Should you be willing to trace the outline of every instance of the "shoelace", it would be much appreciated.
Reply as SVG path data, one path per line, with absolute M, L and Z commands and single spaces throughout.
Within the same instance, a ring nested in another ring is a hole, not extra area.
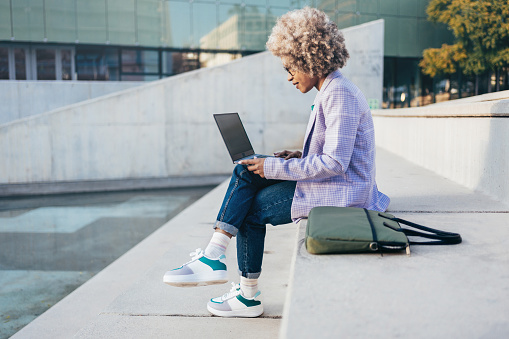
M 224 301 L 231 298 L 236 296 L 240 294 L 240 284 L 236 284 L 233 282 L 231 283 L 232 287 L 231 290 L 223 295 L 221 298 L 222 301 Z
M 190 253 L 190 255 L 192 258 L 192 260 L 195 260 L 203 255 L 204 255 L 204 251 L 200 248 L 197 248 L 195 251 Z
M 192 258 L 192 259 L 181 266 L 181 268 L 186 265 L 194 261 L 199 258 L 203 255 L 204 255 L 204 251 L 200 248 L 199 248 L 189 254 Z

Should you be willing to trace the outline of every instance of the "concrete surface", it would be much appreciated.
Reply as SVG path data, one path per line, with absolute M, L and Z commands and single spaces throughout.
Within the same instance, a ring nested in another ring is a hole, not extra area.
M 285 298 L 291 257 L 295 242 L 296 225 L 292 224 L 275 227 L 269 226 L 262 274 L 260 281 L 265 312 L 261 318 L 240 320 L 222 319 L 211 316 L 206 309 L 206 304 L 209 299 L 229 292 L 230 284 L 193 288 L 178 288 L 162 284 L 162 277 L 167 270 L 179 266 L 189 260 L 188 254 L 198 247 L 205 248 L 212 234 L 212 225 L 226 189 L 226 181 L 196 202 L 71 294 L 16 334 L 12 338 L 69 338 L 76 334 L 81 338 L 146 338 L 163 337 L 182 338 L 197 337 L 206 333 L 224 334 L 227 339 L 246 334 L 246 329 L 251 329 L 253 338 L 272 338 L 277 336 Z M 230 280 L 238 282 L 236 271 L 235 242 L 231 243 L 227 252 Z
M 39 114 L 69 105 L 108 94 L 145 84 L 145 82 L 130 82 L 126 81 L 122 82 L 106 81 L 25 81 L 8 80 L 4 81 L 0 81 L 0 103 L 0 125 L 6 123 L 23 118 Z
M 509 90 L 478 97 L 455 100 L 445 105 L 439 104 L 416 108 L 409 108 L 393 110 L 377 110 L 373 112 L 376 135 L 376 142 L 379 147 L 390 150 L 394 153 L 418 165 L 431 170 L 470 189 L 482 192 L 509 205 L 509 130 Z
M 350 54 L 346 66 L 340 70 L 355 84 L 359 87 L 368 101 L 370 108 L 375 109 L 381 108 L 383 97 L 383 82 L 384 48 L 384 36 L 385 24 L 384 19 L 380 19 L 355 26 L 347 28 L 341 30 L 345 38 L 345 43 Z
M 509 207 L 486 196 L 463 187 L 420 167 L 414 165 L 386 151 L 379 150 L 377 155 L 379 187 L 393 199 L 388 210 L 400 217 L 431 227 L 461 233 L 463 244 L 451 246 L 411 246 L 411 257 L 403 253 L 399 254 L 327 255 L 309 255 L 304 247 L 305 221 L 299 225 L 298 237 L 281 331 L 281 338 L 366 338 L 370 337 L 389 338 L 405 337 L 416 338 L 505 338 L 509 336 L 509 251 L 505 240 L 509 231 Z
M 158 179 L 172 177 L 209 175 L 230 173 L 231 161 L 213 118 L 212 113 L 239 112 L 256 153 L 269 153 L 283 149 L 301 148 L 312 102 L 317 92 L 302 94 L 291 85 L 279 59 L 266 51 L 218 66 L 192 71 L 115 93 L 88 100 L 51 111 L 0 125 L 0 159 L 0 184 L 8 185 L 17 184 L 66 183 L 108 180 Z M 383 67 L 383 35 L 379 36 L 383 22 L 378 21 L 345 30 L 347 42 L 351 35 L 355 46 L 350 49 L 351 58 L 345 69 L 345 75 L 355 75 L 357 85 L 365 92 L 367 99 L 381 96 L 381 71 Z M 372 36 L 373 40 L 357 39 L 357 30 L 368 33 L 364 36 Z M 376 94 L 370 94 L 373 88 L 377 90 Z M 365 68 L 367 62 L 373 68 Z

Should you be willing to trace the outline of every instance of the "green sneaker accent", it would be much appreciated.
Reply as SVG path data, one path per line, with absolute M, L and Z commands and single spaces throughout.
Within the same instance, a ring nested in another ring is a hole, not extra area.
M 218 260 L 213 260 L 209 259 L 204 256 L 198 260 L 205 264 L 211 267 L 214 271 L 221 270 L 227 270 L 227 266 L 223 263 Z
M 248 299 L 244 298 L 242 295 L 238 295 L 236 298 L 241 302 L 248 307 L 256 306 L 261 304 L 261 302 L 256 300 Z

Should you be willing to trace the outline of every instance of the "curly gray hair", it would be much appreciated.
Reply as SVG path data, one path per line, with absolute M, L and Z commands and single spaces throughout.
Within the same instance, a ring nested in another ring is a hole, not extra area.
M 338 29 L 335 23 L 329 19 L 325 13 L 314 8 L 307 7 L 292 11 L 287 13 L 278 19 L 274 27 L 266 45 L 268 49 L 276 56 L 281 58 L 284 66 L 289 69 L 300 72 L 312 77 L 317 76 L 325 76 L 345 65 L 349 55 L 345 45 L 343 34 Z

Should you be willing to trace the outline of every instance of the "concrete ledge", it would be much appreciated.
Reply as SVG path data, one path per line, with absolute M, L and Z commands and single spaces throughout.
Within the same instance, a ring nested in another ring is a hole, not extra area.
M 432 118 L 443 118 L 486 117 L 505 118 L 509 117 L 509 90 L 500 92 L 487 94 L 483 96 L 478 96 L 445 102 L 421 107 L 396 109 L 376 110 L 372 112 L 374 117 L 392 117 L 407 118 L 411 117 Z
M 106 180 L 63 182 L 49 182 L 35 183 L 13 184 L 0 184 L 0 197 L 16 196 L 39 195 L 94 192 L 101 192 L 150 189 L 188 187 L 218 185 L 229 177 L 228 175 L 219 175 L 177 177 L 128 179 L 116 180 Z
M 509 171 L 509 99 L 501 99 L 509 94 L 509 90 L 500 93 L 491 95 L 484 101 L 474 102 L 480 98 L 460 99 L 446 105 L 432 105 L 420 108 L 377 111 L 373 114 L 376 133 L 376 142 L 377 146 L 390 151 L 412 162 L 473 190 L 482 192 L 509 206 L 509 183 L 507 179 Z
M 468 189 L 384 151 L 378 151 L 378 176 L 381 190 L 392 198 L 390 211 L 400 217 L 436 228 L 461 233 L 463 244 L 451 246 L 412 246 L 412 255 L 401 254 L 369 255 L 309 255 L 304 246 L 306 221 L 300 222 L 280 336 L 282 338 L 367 338 L 371 337 L 392 338 L 400 337 L 425 338 L 500 338 L 509 336 L 509 291 L 506 284 L 509 274 L 509 252 L 505 239 L 509 227 L 508 208 L 499 202 Z

